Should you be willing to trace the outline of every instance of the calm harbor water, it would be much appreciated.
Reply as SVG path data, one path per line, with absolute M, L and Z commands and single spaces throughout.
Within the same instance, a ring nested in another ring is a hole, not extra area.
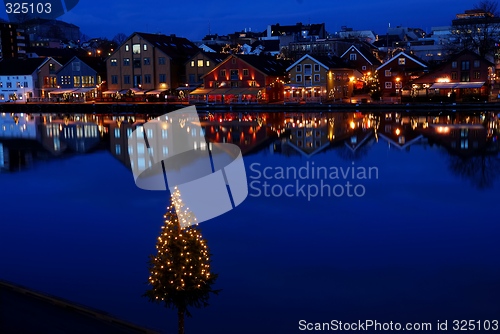
M 199 225 L 212 251 L 213 270 L 220 275 L 216 285 L 223 292 L 211 298 L 210 307 L 193 311 L 194 317 L 186 320 L 186 333 L 299 333 L 299 321 L 319 322 L 371 320 L 401 322 L 429 322 L 461 320 L 500 320 L 499 212 L 500 160 L 498 140 L 499 118 L 495 113 L 459 114 L 425 113 L 296 113 L 202 115 L 203 133 L 193 134 L 193 143 L 204 137 L 209 141 L 237 143 L 243 150 L 250 195 L 237 209 Z M 147 258 L 153 253 L 169 194 L 142 190 L 135 186 L 128 164 L 126 130 L 142 123 L 139 115 L 4 115 L 0 116 L 0 200 L 2 211 L 0 230 L 0 278 L 101 310 L 140 325 L 168 333 L 176 333 L 176 312 L 148 302 L 142 295 L 147 288 Z

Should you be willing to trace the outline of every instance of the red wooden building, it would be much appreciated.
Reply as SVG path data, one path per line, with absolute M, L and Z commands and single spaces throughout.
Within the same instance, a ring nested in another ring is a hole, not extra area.
M 190 93 L 190 101 L 195 102 L 222 103 L 266 103 L 279 102 L 284 100 L 284 82 L 287 77 L 286 68 L 290 65 L 290 61 L 279 60 L 272 56 L 256 55 L 241 55 L 230 55 L 210 72 L 203 76 L 204 86 Z
M 495 65 L 472 51 L 465 50 L 453 56 L 449 60 L 427 74 L 422 76 L 414 81 L 412 85 L 413 96 L 417 97 L 440 98 L 463 101 L 468 100 L 487 100 L 492 92 Z
M 427 64 L 413 55 L 409 55 L 403 52 L 400 52 L 389 60 L 376 69 L 378 76 L 380 90 L 383 96 L 391 96 L 400 97 L 410 92 L 411 82 L 424 74 L 428 68 Z

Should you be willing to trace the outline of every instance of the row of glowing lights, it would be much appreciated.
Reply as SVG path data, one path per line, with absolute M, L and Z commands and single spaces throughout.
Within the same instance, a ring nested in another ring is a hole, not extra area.
M 313 126 L 321 126 L 321 120 L 317 120 L 315 117 L 314 120 L 307 120 L 303 121 L 299 120 L 294 121 L 293 119 L 286 120 L 284 121 L 284 125 L 290 125 L 293 127 L 297 127 L 295 126 L 301 127 L 308 126 L 306 125 Z M 349 125 L 351 129 L 355 129 L 357 125 L 358 124 L 353 121 L 352 120 L 349 124 Z M 366 119 L 366 123 L 364 122 L 362 123 L 366 124 L 366 127 L 369 128 L 373 125 L 369 118 L 367 121 Z M 322 119 L 325 124 L 329 121 L 327 119 Z M 332 122 L 333 124 L 333 120 L 332 118 Z

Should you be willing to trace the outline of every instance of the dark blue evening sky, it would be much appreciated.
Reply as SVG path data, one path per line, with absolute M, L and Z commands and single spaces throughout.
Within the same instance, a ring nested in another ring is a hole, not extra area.
M 418 27 L 430 32 L 431 27 L 450 25 L 455 15 L 473 7 L 478 1 L 434 0 L 409 0 L 405 1 L 385 0 L 374 1 L 370 0 L 351 1 L 325 0 L 314 1 L 298 0 L 273 1 L 259 0 L 240 2 L 226 0 L 212 1 L 144 1 L 130 0 L 112 1 L 82 0 L 73 10 L 61 17 L 62 20 L 78 25 L 83 33 L 91 37 L 106 37 L 111 38 L 118 33 L 129 35 L 135 31 L 170 34 L 175 34 L 194 40 L 200 39 L 208 32 L 209 22 L 212 33 L 225 34 L 250 28 L 254 31 L 264 31 L 268 24 L 320 23 L 324 22 L 329 32 L 337 31 L 344 25 L 361 30 L 372 30 L 378 34 L 385 34 L 388 24 Z M 6 18 L 5 12 L 1 17 Z

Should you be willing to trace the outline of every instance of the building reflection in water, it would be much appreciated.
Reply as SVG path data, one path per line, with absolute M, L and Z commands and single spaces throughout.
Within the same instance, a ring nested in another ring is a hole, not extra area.
M 158 159 L 165 159 L 169 157 L 168 147 L 172 147 L 172 138 L 185 141 L 194 150 L 204 150 L 211 149 L 212 143 L 233 143 L 239 146 L 243 154 L 248 154 L 257 149 L 272 137 L 274 132 L 268 127 L 265 114 L 257 114 L 253 115 L 233 113 L 215 114 L 210 113 L 193 119 L 179 119 L 180 127 L 169 126 L 170 119 L 166 116 L 166 122 L 155 118 L 118 116 L 109 124 L 110 142 L 110 150 L 113 155 L 129 168 L 136 166 L 141 169 L 152 166 L 149 156 L 153 156 Z M 138 128 L 137 135 L 143 134 L 145 122 L 149 123 L 146 135 L 148 139 L 148 148 L 142 143 L 138 143 L 134 146 L 128 146 L 128 137 Z M 192 123 L 199 123 L 201 127 L 193 127 Z M 134 159 L 130 162 L 130 157 L 133 153 Z M 182 131 L 175 134 L 171 131 Z
M 313 156 L 333 149 L 341 159 L 354 161 L 366 155 L 374 144 L 384 143 L 390 149 L 409 151 L 415 145 L 443 147 L 450 160 L 450 168 L 454 173 L 472 179 L 480 188 L 490 183 L 497 177 L 499 144 L 498 137 L 500 126 L 499 115 L 491 112 L 466 113 L 414 112 L 389 111 L 385 112 L 287 112 L 243 113 L 233 112 L 200 114 L 199 119 L 184 119 L 176 138 L 182 138 L 195 150 L 206 150 L 213 143 L 233 143 L 240 147 L 245 156 L 265 149 L 272 154 Z M 68 153 L 85 153 L 104 145 L 117 159 L 130 168 L 129 150 L 136 151 L 134 164 L 145 167 L 150 163 L 148 157 L 153 153 L 155 157 L 168 158 L 168 149 L 174 127 L 169 127 L 168 122 L 159 122 L 154 116 L 133 114 L 121 115 L 99 115 L 79 114 L 63 116 L 40 114 L 11 114 L 1 113 L 0 118 L 0 170 L 15 170 L 30 164 L 36 159 L 62 156 Z M 128 138 L 135 129 L 141 129 L 147 121 L 152 125 L 147 136 L 151 147 L 128 147 Z M 202 129 L 189 125 L 199 121 Z
M 94 148 L 101 142 L 103 127 L 99 125 L 95 116 L 83 115 L 77 115 L 62 117 L 40 114 L 36 115 L 28 114 L 9 114 L 1 113 L 0 118 L 0 169 L 10 171 L 18 170 L 31 165 L 34 160 L 59 156 L 65 153 L 85 153 Z M 88 121 L 88 117 L 93 118 Z

